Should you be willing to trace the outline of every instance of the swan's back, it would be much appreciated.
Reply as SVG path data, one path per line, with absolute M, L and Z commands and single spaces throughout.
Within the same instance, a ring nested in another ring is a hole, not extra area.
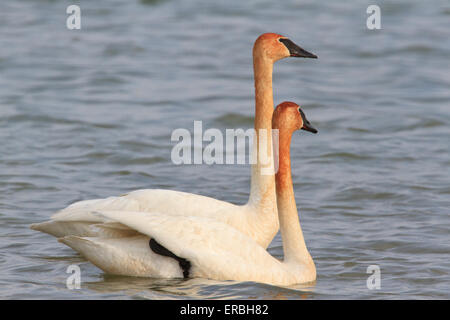
M 86 221 L 99 222 L 99 218 L 89 214 L 93 211 L 105 210 L 136 211 L 149 212 L 156 211 L 161 214 L 165 214 L 181 216 L 213 216 L 217 212 L 222 211 L 233 212 L 229 209 L 238 209 L 239 206 L 223 201 L 200 195 L 177 191 L 158 189 L 141 189 L 116 197 L 110 197 L 103 199 L 96 199 L 77 202 L 60 211 L 52 216 L 52 220 L 67 221 Z

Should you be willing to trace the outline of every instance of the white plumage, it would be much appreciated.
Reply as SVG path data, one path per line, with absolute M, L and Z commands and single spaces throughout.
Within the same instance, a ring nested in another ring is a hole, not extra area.
M 52 216 L 52 220 L 41 224 L 33 225 L 34 229 L 59 237 L 71 235 L 93 235 L 89 228 L 89 223 L 96 223 L 105 222 L 104 218 L 92 216 L 92 212 L 102 210 L 131 211 L 144 211 L 167 215 L 209 217 L 230 225 L 246 234 L 265 248 L 269 245 L 279 228 L 277 215 L 275 189 L 274 174 L 265 174 L 261 171 L 267 167 L 272 167 L 272 144 L 271 123 L 273 110 L 272 70 L 274 62 L 290 56 L 290 53 L 286 46 L 279 41 L 282 36 L 269 33 L 260 36 L 255 42 L 253 52 L 255 87 L 255 119 L 256 141 L 260 141 L 261 131 L 268 135 L 261 145 L 271 154 L 267 155 L 270 163 L 263 165 L 260 155 L 256 156 L 257 162 L 252 167 L 250 196 L 247 204 L 240 206 L 211 198 L 177 191 L 153 189 L 133 191 L 123 196 L 83 201 L 73 204 Z M 257 154 L 259 152 L 255 143 L 253 151 Z
M 227 225 L 210 218 L 194 217 L 176 217 L 145 212 L 103 211 L 98 213 L 110 220 L 116 221 L 142 234 L 137 236 L 106 238 L 102 235 L 95 237 L 87 237 L 67 236 L 59 240 L 79 252 L 91 262 L 107 273 L 132 276 L 167 278 L 183 277 L 182 272 L 177 262 L 173 259 L 153 253 L 149 247 L 149 241 L 153 236 L 161 244 L 176 255 L 187 259 L 192 265 L 189 276 L 220 280 L 253 281 L 281 285 L 304 282 L 310 279 L 303 279 L 290 271 L 298 268 L 294 265 L 286 265 L 274 258 L 262 247 L 246 235 Z
M 107 273 L 123 275 L 169 278 L 183 277 L 183 270 L 177 260 L 153 252 L 148 245 L 151 238 L 179 258 L 185 259 L 190 263 L 189 276 L 221 280 L 253 281 L 281 285 L 313 281 L 316 275 L 314 264 L 304 242 L 299 223 L 292 190 L 287 192 L 291 197 L 284 197 L 280 214 L 286 261 L 282 262 L 274 258 L 265 250 L 278 230 L 277 197 L 274 175 L 262 174 L 263 165 L 257 156 L 258 161 L 252 168 L 252 181 L 249 202 L 241 206 L 199 195 L 175 191 L 155 189 L 134 191 L 122 196 L 76 202 L 55 214 L 50 221 L 32 225 L 31 228 L 53 235 L 61 242 L 71 247 Z M 256 138 L 260 139 L 258 129 L 264 129 L 268 134 L 265 149 L 272 151 L 271 133 L 273 108 L 272 85 L 272 63 L 290 55 L 290 51 L 279 42 L 281 35 L 264 34 L 255 42 L 254 55 L 256 110 L 255 120 Z M 273 166 L 273 159 L 270 153 L 268 167 Z M 292 181 L 286 185 L 292 189 Z M 278 208 L 281 199 L 278 195 Z

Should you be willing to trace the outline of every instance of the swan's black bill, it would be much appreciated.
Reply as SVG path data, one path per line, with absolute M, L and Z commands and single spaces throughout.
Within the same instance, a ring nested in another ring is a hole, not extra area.
M 301 109 L 299 107 L 299 111 L 301 115 L 303 122 L 303 127 L 300 129 L 303 130 L 308 131 L 314 133 L 315 135 L 318 131 L 319 130 L 315 129 L 307 119 L 305 115 Z
M 319 131 L 313 127 L 308 123 L 309 124 L 304 124 L 304 126 L 300 129 L 311 132 L 315 134 Z
M 317 56 L 305 50 L 297 45 L 289 39 L 285 38 L 280 38 L 279 41 L 285 45 L 289 51 L 291 57 L 295 57 L 312 58 L 317 58 Z

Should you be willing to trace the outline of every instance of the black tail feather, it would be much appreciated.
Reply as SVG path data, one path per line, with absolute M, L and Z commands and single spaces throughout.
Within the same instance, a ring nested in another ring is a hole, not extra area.
M 155 239 L 151 238 L 149 242 L 150 249 L 155 253 L 164 256 L 172 258 L 178 261 L 179 265 L 183 272 L 183 276 L 185 279 L 189 277 L 190 267 L 191 269 L 191 263 L 186 259 L 179 257 L 158 243 Z

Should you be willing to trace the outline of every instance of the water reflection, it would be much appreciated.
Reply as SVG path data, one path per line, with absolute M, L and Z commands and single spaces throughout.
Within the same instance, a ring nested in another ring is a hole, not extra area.
M 307 284 L 288 287 L 280 287 L 251 282 L 219 281 L 197 278 L 185 280 L 181 279 L 157 279 L 107 275 L 103 274 L 99 279 L 95 281 L 83 282 L 82 288 L 95 291 L 99 293 L 119 293 L 127 295 L 130 299 L 229 299 L 305 299 L 313 296 L 314 292 L 315 282 Z

